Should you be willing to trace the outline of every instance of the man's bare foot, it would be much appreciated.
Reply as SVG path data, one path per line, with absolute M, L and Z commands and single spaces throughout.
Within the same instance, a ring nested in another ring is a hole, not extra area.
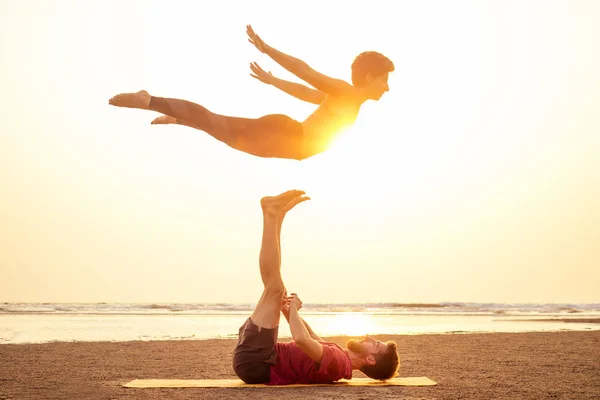
M 135 93 L 122 93 L 117 95 L 113 97 L 109 100 L 109 104 L 114 106 L 131 108 L 144 109 L 148 109 L 151 97 L 149 93 L 144 90 L 142 90 Z
M 163 115 L 154 119 L 151 123 L 152 124 L 175 124 L 177 121 L 177 119 L 171 116 L 167 115 Z
M 281 216 L 298 204 L 303 201 L 310 200 L 310 198 L 306 196 L 304 191 L 300 190 L 289 190 L 277 196 L 269 196 L 261 198 L 261 206 L 263 210 L 263 213 L 277 216 Z

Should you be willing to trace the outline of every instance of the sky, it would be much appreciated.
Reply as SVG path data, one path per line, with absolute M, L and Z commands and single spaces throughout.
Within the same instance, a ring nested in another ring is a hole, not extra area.
M 295 5 L 273 1 L 233 2 L 158 1 L 0 0 L 0 302 L 257 302 L 262 290 L 258 264 L 262 224 L 260 197 L 302 188 L 312 198 L 287 215 L 282 234 L 282 275 L 289 291 L 297 292 L 304 302 L 536 302 L 569 303 L 600 302 L 600 45 L 600 1 L 397 1 L 341 2 L 304 1 Z M 304 161 L 263 159 L 235 151 L 201 131 L 182 126 L 150 126 L 155 112 L 111 107 L 107 99 L 118 93 L 144 89 L 156 96 L 186 98 L 221 114 L 253 118 L 280 112 L 302 121 L 315 107 L 251 78 L 249 64 L 254 61 L 281 79 L 300 81 L 248 43 L 245 30 L 248 23 L 270 46 L 301 59 L 324 74 L 349 81 L 351 60 L 363 50 L 378 50 L 390 58 L 397 69 L 389 76 L 390 91 L 379 101 L 365 103 L 357 120 L 326 152 Z

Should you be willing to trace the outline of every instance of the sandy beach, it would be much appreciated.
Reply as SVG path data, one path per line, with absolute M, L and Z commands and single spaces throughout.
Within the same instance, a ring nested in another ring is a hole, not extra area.
M 235 340 L 162 341 L 142 342 L 92 342 L 0 345 L 0 400 L 31 399 L 229 399 L 242 396 L 246 399 L 308 399 L 384 399 L 600 399 L 600 331 L 585 332 L 507 333 L 377 336 L 380 340 L 396 340 L 399 345 L 402 376 L 426 376 L 438 382 L 438 386 L 428 387 L 337 388 L 243 389 L 134 389 L 121 387 L 123 383 L 140 378 L 205 379 L 235 378 L 229 362 Z M 337 337 L 330 340 L 343 344 L 347 338 Z M 362 377 L 361 372 L 355 372 L 354 377 Z

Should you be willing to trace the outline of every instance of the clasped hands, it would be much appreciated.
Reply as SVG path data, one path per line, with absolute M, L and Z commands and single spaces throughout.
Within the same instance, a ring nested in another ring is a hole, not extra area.
M 282 298 L 281 305 L 281 311 L 286 318 L 289 317 L 290 308 L 292 308 L 299 311 L 302 307 L 302 302 L 296 293 L 291 293 L 288 297 L 287 290 Z

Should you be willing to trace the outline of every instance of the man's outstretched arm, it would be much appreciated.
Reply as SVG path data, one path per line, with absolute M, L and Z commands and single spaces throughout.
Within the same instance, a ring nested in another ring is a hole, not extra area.
M 288 81 L 274 77 L 271 73 L 265 71 L 256 63 L 252 63 L 250 66 L 252 72 L 251 76 L 266 84 L 271 85 L 294 97 L 307 102 L 315 104 L 320 104 L 325 100 L 326 96 L 324 92 L 308 87 L 304 85 Z
M 289 324 L 291 333 L 294 341 L 298 347 L 309 357 L 315 361 L 320 363 L 323 356 L 323 345 L 313 338 L 299 314 L 298 310 L 300 302 L 296 295 L 292 294 L 292 300 L 290 303 Z
M 316 334 L 312 329 L 308 323 L 301 317 L 300 318 L 309 333 L 310 337 L 318 341 L 323 341 L 323 339 Z M 288 324 L 290 324 L 290 316 L 289 305 L 285 306 L 282 305 L 282 309 L 281 310 Z
M 318 336 L 312 329 L 308 323 L 302 318 L 301 319 L 304 325 L 308 331 L 312 339 L 319 341 L 323 341 L 323 339 Z
M 264 42 L 259 36 L 255 34 L 251 26 L 247 26 L 247 32 L 249 37 L 249 41 L 260 51 L 266 54 L 279 64 L 284 68 L 317 89 L 328 94 L 335 95 L 341 95 L 354 93 L 354 87 L 348 83 L 342 80 L 330 77 L 318 72 L 312 68 L 305 62 L 299 59 L 286 54 L 267 45 Z

